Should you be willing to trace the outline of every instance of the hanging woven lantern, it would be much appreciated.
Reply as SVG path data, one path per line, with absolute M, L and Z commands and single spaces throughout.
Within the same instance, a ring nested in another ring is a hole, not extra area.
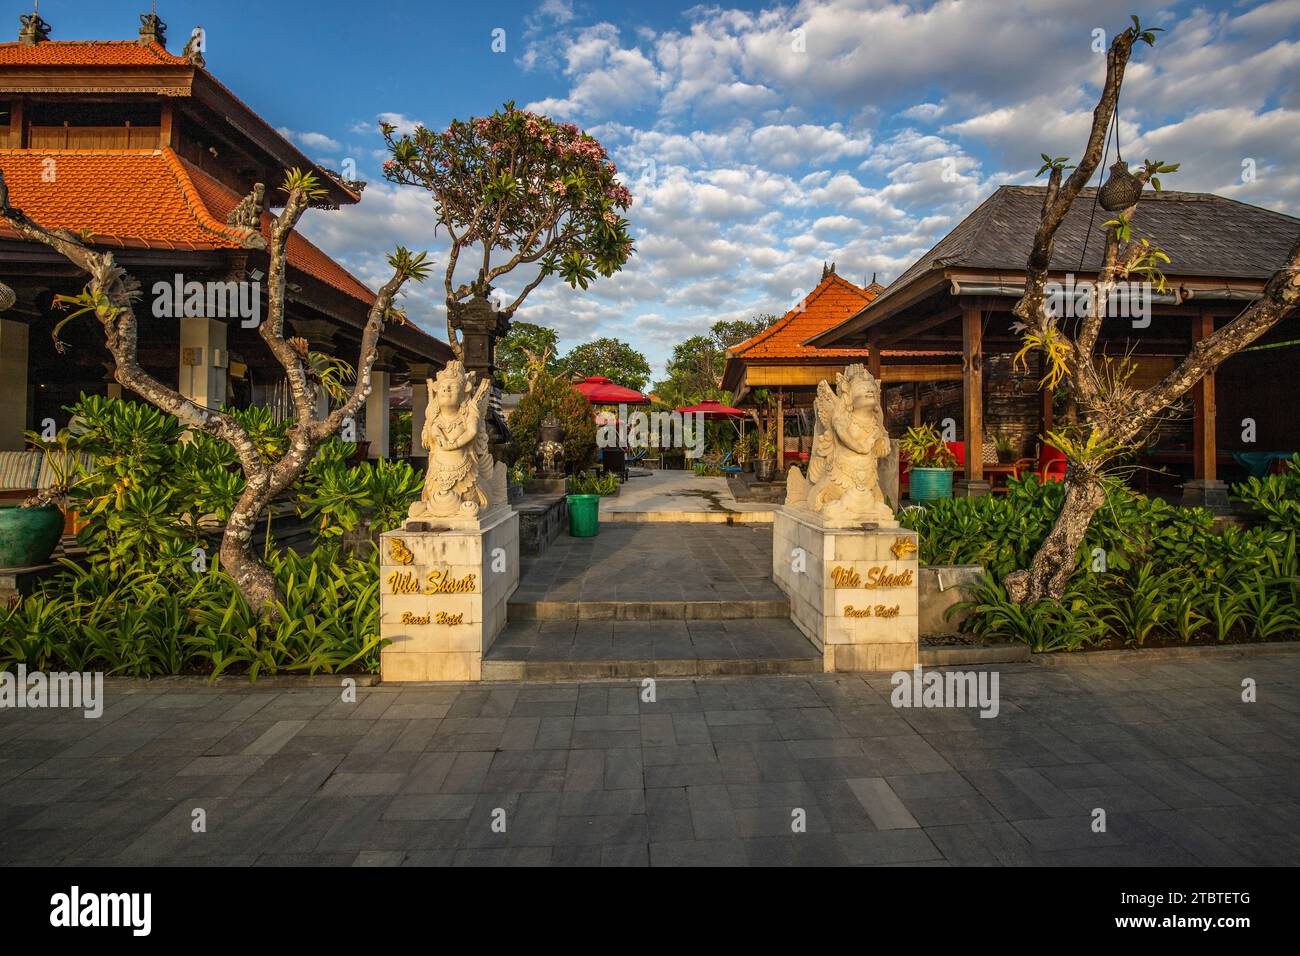
M 1129 169 L 1126 163 L 1120 160 L 1109 167 L 1110 174 L 1107 180 L 1100 188 L 1098 195 L 1098 203 L 1107 211 L 1117 211 L 1130 207 L 1139 201 L 1143 187 L 1141 181 Z
M 16 304 L 17 298 L 15 291 L 10 287 L 4 283 L 0 283 L 0 312 L 6 311 Z

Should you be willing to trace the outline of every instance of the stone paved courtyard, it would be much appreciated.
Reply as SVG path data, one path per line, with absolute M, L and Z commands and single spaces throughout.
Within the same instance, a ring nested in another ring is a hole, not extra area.
M 894 709 L 888 676 L 798 676 L 658 682 L 656 703 L 641 702 L 637 687 L 612 683 L 357 688 L 357 703 L 342 703 L 337 687 L 274 688 L 232 684 L 109 682 L 105 714 L 95 721 L 70 711 L 0 710 L 0 861 L 9 864 L 645 864 L 1223 865 L 1300 863 L 1300 697 L 1295 656 L 1218 654 L 1177 661 L 1003 665 L 999 717 L 981 720 L 975 711 Z M 1258 681 L 1258 703 L 1241 703 L 1241 681 Z M 1106 833 L 1090 829 L 1095 808 L 1107 811 Z M 206 812 L 206 833 L 190 829 L 196 808 Z M 803 810 L 807 832 L 793 834 L 790 821 Z

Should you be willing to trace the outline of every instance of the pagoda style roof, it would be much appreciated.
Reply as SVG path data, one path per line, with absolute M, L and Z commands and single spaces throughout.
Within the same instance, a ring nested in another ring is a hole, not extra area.
M 173 54 L 157 41 L 129 40 L 44 40 L 34 43 L 14 42 L 0 43 L 0 94 L 31 96 L 85 96 L 150 95 L 167 97 L 193 111 L 209 129 L 217 129 L 272 167 L 282 170 L 297 168 L 314 171 L 327 193 L 312 205 L 331 208 L 358 202 L 362 184 L 350 183 L 308 158 L 288 139 L 237 96 L 198 61 Z

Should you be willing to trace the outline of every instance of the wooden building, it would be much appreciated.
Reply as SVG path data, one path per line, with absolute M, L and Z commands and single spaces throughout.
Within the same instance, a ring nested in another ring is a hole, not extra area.
M 767 392 L 770 408 L 762 411 L 774 415 L 777 461 L 784 467 L 806 455 L 811 431 L 811 408 L 819 382 L 832 381 L 849 364 L 865 364 L 887 386 L 901 386 L 893 391 L 905 391 L 919 414 L 923 398 L 922 387 L 961 381 L 960 354 L 956 349 L 892 349 L 879 355 L 858 345 L 820 347 L 810 341 L 868 307 L 885 289 L 875 281 L 859 287 L 836 273 L 834 264 L 823 267 L 822 277 L 816 287 L 769 329 L 727 350 L 722 387 L 730 392 L 737 407 L 754 407 L 756 396 Z M 791 418 L 800 418 L 799 437 L 791 435 Z M 883 388 L 886 404 L 891 389 Z
M 1050 396 L 1037 391 L 1037 375 L 1011 374 L 1009 357 L 1021 347 L 1010 311 L 1023 292 L 1025 267 L 1045 194 L 1042 187 L 1003 186 L 871 302 L 810 340 L 816 348 L 853 348 L 880 351 L 884 381 L 890 381 L 890 349 L 958 349 L 961 355 L 961 418 L 966 446 L 968 491 L 987 490 L 983 466 L 991 431 L 1016 426 L 1021 436 L 1046 433 L 1058 412 Z M 1133 220 L 1133 238 L 1149 238 L 1169 256 L 1167 294 L 1151 294 L 1149 315 L 1138 315 L 1137 303 L 1124 302 L 1105 319 L 1101 342 L 1108 355 L 1130 355 L 1138 368 L 1131 383 L 1141 387 L 1156 383 L 1201 339 L 1239 314 L 1262 290 L 1267 279 L 1283 264 L 1300 230 L 1300 219 L 1213 194 L 1146 191 Z M 1295 371 L 1300 352 L 1300 316 L 1291 314 L 1250 349 L 1230 359 L 1195 387 L 1186 413 L 1161 432 L 1156 447 L 1146 450 L 1145 463 L 1179 471 L 1187 503 L 1225 504 L 1227 495 L 1219 473 L 1228 468 L 1238 478 L 1246 453 L 1292 453 L 1300 450 L 1300 424 L 1293 410 L 1300 391 Z M 1095 206 L 1093 189 L 1085 189 L 1056 235 L 1051 279 L 1062 284 L 1094 279 L 1100 267 L 1106 213 Z
M 167 50 L 164 23 L 146 13 L 137 39 L 125 41 L 54 41 L 46 23 L 26 17 L 18 42 L 0 44 L 0 162 L 13 204 L 44 225 L 86 233 L 94 246 L 112 249 L 119 264 L 140 281 L 144 295 L 138 307 L 141 366 L 203 406 L 283 403 L 283 371 L 257 332 L 251 312 L 265 313 L 266 242 L 286 169 L 313 170 L 326 192 L 313 206 L 327 211 L 358 202 L 364 186 L 316 165 L 207 71 L 200 48 L 193 40 L 180 56 Z M 49 417 L 61 424 L 79 393 L 121 395 L 101 330 L 93 320 L 71 322 L 61 334 L 68 347 L 59 353 L 50 333 L 64 313 L 51 308 L 55 295 L 79 293 L 86 277 L 49 248 L 0 227 L 0 281 L 15 294 L 0 292 L 0 354 L 0 451 L 22 448 L 22 432 Z M 373 291 L 301 235 L 289 241 L 288 331 L 307 339 L 312 349 L 355 363 Z M 389 387 L 410 377 L 422 394 L 425 377 L 452 357 L 448 346 L 406 319 L 385 329 L 364 421 L 358 423 L 373 458 L 387 454 Z M 223 309 L 196 315 L 156 308 L 155 286 L 179 282 L 247 287 L 250 309 L 235 316 Z

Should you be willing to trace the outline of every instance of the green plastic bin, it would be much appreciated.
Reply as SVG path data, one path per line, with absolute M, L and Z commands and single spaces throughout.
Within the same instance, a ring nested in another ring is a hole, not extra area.
M 571 494 L 567 496 L 569 520 L 569 534 L 574 537 L 592 537 L 598 535 L 599 525 L 599 508 L 600 496 L 593 494 Z

